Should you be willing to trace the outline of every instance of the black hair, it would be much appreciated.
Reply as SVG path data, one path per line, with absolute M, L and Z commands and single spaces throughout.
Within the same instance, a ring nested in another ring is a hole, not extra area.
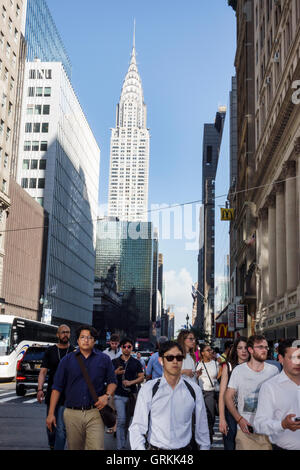
M 205 343 L 200 343 L 199 347 L 200 349 L 200 350 L 201 355 L 206 347 L 210 347 L 210 345 Z
M 78 340 L 82 331 L 85 330 L 89 331 L 91 336 L 96 340 L 98 337 L 98 331 L 93 327 L 89 325 L 82 325 L 78 327 L 76 331 L 76 336 L 77 340 Z
M 159 350 L 159 356 L 162 357 L 163 357 L 166 352 L 175 347 L 177 347 L 183 355 L 184 355 L 182 346 L 178 343 L 174 341 L 168 341 L 161 344 Z
M 232 368 L 236 367 L 239 364 L 238 359 L 237 348 L 240 342 L 245 342 L 248 346 L 248 341 L 246 337 L 241 336 L 237 338 L 236 338 L 234 342 L 228 357 L 227 361 L 231 364 Z M 250 359 L 250 354 L 249 357 Z
M 120 338 L 118 334 L 112 334 L 110 338 L 110 341 L 113 342 L 119 342 L 120 340 Z
M 229 348 L 231 348 L 232 344 L 233 345 L 232 341 L 226 341 L 224 345 L 224 350 L 225 350 Z
M 289 338 L 280 342 L 278 348 L 278 354 L 279 354 L 283 357 L 285 357 L 286 352 L 288 348 L 292 347 L 292 345 L 295 340 L 295 338 Z
M 220 353 L 220 349 L 217 347 L 214 348 L 215 353 Z
M 134 344 L 133 340 L 127 337 L 126 337 L 122 339 L 119 346 L 121 347 L 125 345 L 126 343 L 130 343 L 133 347 L 134 345 Z

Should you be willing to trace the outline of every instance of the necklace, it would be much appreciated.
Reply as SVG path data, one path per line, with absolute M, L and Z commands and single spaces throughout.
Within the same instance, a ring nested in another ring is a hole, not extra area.
M 60 349 L 57 345 L 58 357 L 60 362 L 61 360 L 61 358 Z M 68 347 L 65 355 L 67 355 L 70 347 L 70 344 Z

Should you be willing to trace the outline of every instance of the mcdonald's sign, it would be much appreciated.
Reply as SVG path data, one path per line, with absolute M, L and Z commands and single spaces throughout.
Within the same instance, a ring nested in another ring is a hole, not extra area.
M 234 332 L 230 331 L 228 331 L 228 323 L 216 323 L 216 338 L 224 338 L 233 339 L 234 337 Z
M 231 208 L 221 208 L 221 221 L 230 221 L 234 220 L 235 216 L 235 210 Z

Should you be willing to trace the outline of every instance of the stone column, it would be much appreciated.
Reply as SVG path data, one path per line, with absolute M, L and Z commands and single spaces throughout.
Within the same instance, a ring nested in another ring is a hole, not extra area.
M 268 304 L 269 296 L 269 276 L 268 261 L 269 257 L 268 246 L 268 212 L 267 208 L 263 208 L 259 210 L 260 228 L 259 234 L 260 236 L 260 257 L 261 279 L 261 295 L 262 305 L 265 306 Z
M 298 282 L 298 246 L 297 239 L 298 237 L 296 197 L 296 163 L 293 159 L 284 164 L 284 175 L 286 180 L 285 185 L 285 202 L 286 224 L 286 246 L 287 268 L 287 290 L 290 291 L 294 290 L 297 286 Z
M 286 261 L 286 232 L 285 209 L 285 202 L 284 187 L 284 183 L 280 182 L 275 183 L 276 197 L 276 258 L 277 280 L 277 297 L 282 297 L 286 291 L 286 285 L 287 287 L 286 278 L 287 274 Z
M 297 176 L 297 196 L 296 198 L 297 208 L 298 232 L 298 248 L 297 246 L 298 253 L 297 257 L 298 263 L 298 282 L 300 279 L 300 136 L 295 142 L 294 152 L 296 160 L 297 170 L 296 172 Z
M 277 285 L 276 262 L 276 197 L 274 193 L 269 196 L 267 200 L 268 208 L 268 246 L 269 256 L 268 260 L 269 270 L 269 303 L 275 300 L 277 295 Z

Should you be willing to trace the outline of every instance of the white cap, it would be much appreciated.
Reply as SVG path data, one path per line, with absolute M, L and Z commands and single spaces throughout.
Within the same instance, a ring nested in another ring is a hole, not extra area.
M 300 340 L 296 340 L 292 343 L 292 347 L 295 348 L 300 348 Z

